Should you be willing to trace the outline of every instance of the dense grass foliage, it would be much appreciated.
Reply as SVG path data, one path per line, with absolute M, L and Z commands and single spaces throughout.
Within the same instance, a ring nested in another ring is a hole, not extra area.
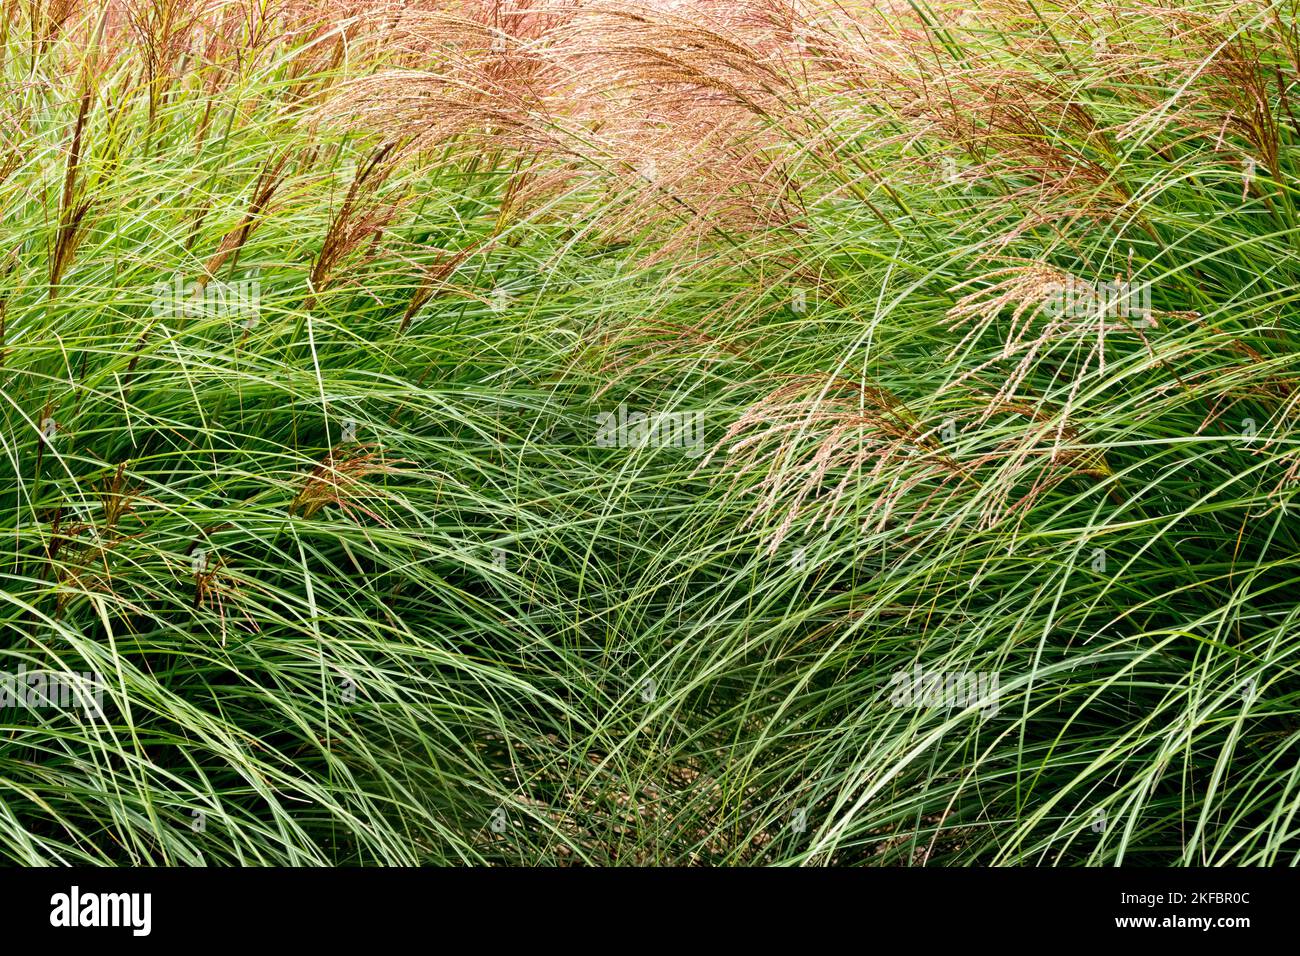
M 1295 3 L 885 5 L 420 3 L 407 5 L 9 0 L 0 43 L 4 138 L 0 145 L 0 622 L 0 672 L 101 673 L 103 708 L 0 708 L 0 859 L 25 864 L 1275 864 L 1300 854 L 1300 444 L 1299 32 Z M 997 699 L 900 707 L 897 680 L 915 671 L 993 676 Z M 1091 296 L 1122 287 L 1121 309 Z

